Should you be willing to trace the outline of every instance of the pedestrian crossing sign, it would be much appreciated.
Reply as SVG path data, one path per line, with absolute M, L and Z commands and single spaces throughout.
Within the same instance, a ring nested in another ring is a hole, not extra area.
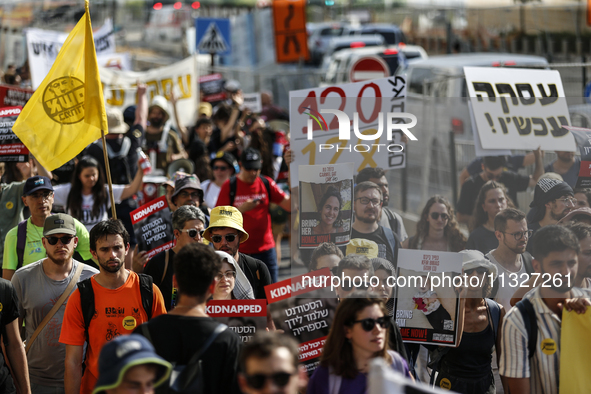
M 203 54 L 208 54 L 229 55 L 231 52 L 230 29 L 230 24 L 229 19 L 213 18 L 196 18 L 196 34 L 197 50 Z

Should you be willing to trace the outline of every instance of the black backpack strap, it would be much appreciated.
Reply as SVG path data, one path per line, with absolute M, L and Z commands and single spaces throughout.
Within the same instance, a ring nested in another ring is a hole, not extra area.
M 205 352 L 212 344 L 218 336 L 228 328 L 226 324 L 219 323 L 219 324 L 210 335 L 204 343 L 199 351 L 192 356 L 187 365 L 192 365 L 198 362 L 200 358 Z M 187 381 L 191 381 L 193 379 L 188 379 Z M 190 368 L 185 368 L 186 371 Z
M 269 180 L 264 176 L 263 175 L 259 175 L 259 177 L 263 183 L 266 189 L 268 197 L 269 203 L 271 202 L 271 188 Z
M 95 303 L 94 292 L 92 287 L 91 278 L 88 278 L 84 280 L 77 283 L 78 289 L 80 294 L 81 306 L 84 321 L 86 341 L 89 343 L 89 337 L 88 330 L 93 316 L 95 312 Z
M 17 265 L 16 270 L 22 267 L 24 263 L 24 251 L 26 246 L 27 224 L 28 220 L 24 220 L 19 223 L 17 227 L 17 242 L 16 246 L 17 256 Z
M 522 260 L 525 267 L 526 271 L 530 276 L 534 271 L 532 263 L 533 257 L 530 253 L 526 251 L 520 256 L 522 256 Z
M 230 201 L 229 205 L 232 206 L 233 206 L 236 194 L 237 184 L 237 180 L 236 176 L 232 176 L 230 179 L 230 185 L 229 183 L 230 189 L 230 193 L 229 198 L 230 196 Z
M 142 301 L 142 305 L 147 315 L 149 321 L 152 317 L 153 297 L 153 278 L 149 275 L 138 273 L 140 284 L 140 290 Z
M 392 211 L 389 208 L 385 207 L 384 210 L 388 219 L 388 222 L 391 229 L 394 233 L 398 233 L 398 221 L 396 217 Z
M 499 304 L 491 299 L 487 298 L 484 300 L 486 300 L 491 316 L 493 325 L 493 329 L 495 341 L 496 341 L 500 319 L 501 314 L 501 310 Z
M 515 305 L 521 314 L 524 321 L 524 325 L 528 334 L 528 357 L 531 358 L 535 353 L 536 349 L 538 332 L 538 328 L 536 316 L 533 304 L 531 302 L 529 299 L 524 298 Z

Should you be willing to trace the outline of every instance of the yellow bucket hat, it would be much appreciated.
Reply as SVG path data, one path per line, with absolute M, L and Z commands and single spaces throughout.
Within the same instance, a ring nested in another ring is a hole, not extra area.
M 365 256 L 370 259 L 378 257 L 378 253 L 379 249 L 377 244 L 373 241 L 365 239 L 355 238 L 350 241 L 346 248 L 346 255 L 355 254 Z
M 232 206 L 219 206 L 212 209 L 210 216 L 210 225 L 205 231 L 203 237 L 207 240 L 211 242 L 211 229 L 216 228 L 227 227 L 235 229 L 241 232 L 240 243 L 245 242 L 249 237 L 248 233 L 243 228 L 243 217 L 240 211 L 236 208 Z

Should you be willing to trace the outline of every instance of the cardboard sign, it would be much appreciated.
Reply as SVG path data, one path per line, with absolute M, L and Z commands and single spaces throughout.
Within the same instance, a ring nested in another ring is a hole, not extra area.
M 353 179 L 353 163 L 346 163 L 342 164 L 307 166 L 300 166 L 299 172 L 300 180 L 299 186 L 300 198 L 300 248 L 314 248 L 324 242 L 331 242 L 337 245 L 344 245 L 350 242 L 352 221 Z
M 266 331 L 267 319 L 267 306 L 265 300 L 256 299 L 254 300 L 211 300 L 207 302 L 206 313 L 217 321 L 221 323 L 225 324 L 241 338 L 242 342 L 247 342 L 258 332 Z
M 14 106 L 24 107 L 24 106 L 30 98 L 34 92 L 34 91 L 30 89 L 20 88 L 15 86 L 9 85 L 0 85 L 0 108 L 9 107 L 16 107 Z
M 453 278 L 462 273 L 462 256 L 458 253 L 400 249 L 398 255 L 398 260 L 396 284 L 395 311 L 396 321 L 400 328 L 403 341 L 446 346 L 454 346 L 458 344 L 459 298 L 454 289 Z
M 263 108 L 262 107 L 261 94 L 259 93 L 249 93 L 247 94 L 243 94 L 244 101 L 243 106 L 243 107 L 248 109 L 253 113 L 257 114 L 261 112 Z
M 355 174 L 365 167 L 381 167 L 385 169 L 404 168 L 406 164 L 404 146 L 401 140 L 403 133 L 398 125 L 412 123 L 411 119 L 405 117 L 396 118 L 396 113 L 405 113 L 406 82 L 404 78 L 396 76 L 387 78 L 363 82 L 295 91 L 290 92 L 290 123 L 291 145 L 295 159 L 290 168 L 291 172 L 292 187 L 298 186 L 298 165 L 335 164 L 349 162 L 355 163 L 354 170 Z M 337 109 L 348 116 L 343 125 L 349 132 L 348 140 L 340 137 L 340 122 L 336 114 L 324 112 Z
M 224 100 L 226 97 L 223 87 L 223 76 L 219 73 L 215 73 L 217 74 L 213 74 L 199 77 L 199 83 L 200 89 L 203 93 L 203 101 L 208 102 L 216 102 Z
M 591 341 L 589 341 L 589 333 L 591 329 L 591 309 L 589 307 L 584 314 L 579 314 L 574 311 L 564 311 L 562 315 L 562 324 L 560 348 L 560 356 L 559 393 L 570 393 L 585 392 L 591 384 L 591 374 L 588 373 L 589 369 L 589 355 L 591 351 Z
M 0 162 L 6 162 L 10 161 L 25 162 L 29 160 L 29 151 L 27 148 L 12 131 L 12 127 L 21 111 L 22 107 L 10 107 L 0 108 Z
M 330 270 L 326 268 L 276 283 L 265 287 L 270 313 L 277 329 L 284 330 L 285 334 L 294 336 L 300 345 L 299 359 L 310 376 L 319 363 L 319 359 L 322 354 L 322 347 L 332 324 L 337 304 L 337 300 L 334 294 L 330 292 Z
M 467 85 L 482 149 L 516 149 L 533 150 L 540 146 L 542 150 L 575 151 L 574 136 L 560 125 L 570 125 L 570 118 L 559 72 L 551 70 L 537 70 L 504 68 L 464 67 Z
M 273 3 L 273 13 L 275 36 L 276 59 L 277 63 L 282 63 L 297 62 L 301 60 L 309 60 L 310 55 L 307 44 L 306 19 L 306 0 L 275 0 Z
M 146 251 L 149 258 L 161 252 L 171 248 L 175 245 L 172 223 L 172 215 L 165 195 L 138 208 L 130 213 L 131 218 L 140 251 Z

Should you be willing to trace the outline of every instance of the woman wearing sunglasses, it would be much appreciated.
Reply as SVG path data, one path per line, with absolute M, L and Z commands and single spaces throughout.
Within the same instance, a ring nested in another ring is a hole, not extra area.
M 254 295 L 253 290 L 247 278 L 233 257 L 227 253 L 222 251 L 216 251 L 216 254 L 219 255 L 222 260 L 221 268 L 217 275 L 215 276 L 216 282 L 212 299 L 217 300 L 246 299 L 254 299 Z
M 459 346 L 455 348 L 441 347 L 431 349 L 431 365 L 433 369 L 431 380 L 435 387 L 445 387 L 455 392 L 466 394 L 492 394 L 496 392 L 492 366 L 492 359 L 493 351 L 496 347 L 497 361 L 500 357 L 501 329 L 505 311 L 501 305 L 487 298 L 491 292 L 491 278 L 496 280 L 497 272 L 497 267 L 485 258 L 481 252 L 474 250 L 465 250 L 461 252 L 463 259 L 463 270 L 464 286 L 460 293 L 461 300 L 460 305 L 459 329 L 458 334 L 460 338 Z
M 410 377 L 407 364 L 399 354 L 388 349 L 388 334 L 390 323 L 390 318 L 383 302 L 380 298 L 374 297 L 365 292 L 356 292 L 350 297 L 343 299 L 337 308 L 331 329 L 324 345 L 323 353 L 320 364 L 310 379 L 307 390 L 307 394 L 362 394 L 367 392 L 367 377 L 370 361 L 377 357 L 381 357 L 397 371 Z
M 340 192 L 334 187 L 329 187 L 321 198 L 318 207 L 318 212 L 319 220 L 317 226 L 312 229 L 312 234 L 330 234 L 343 231 L 342 227 L 343 223 L 341 216 L 341 209 L 343 204 Z
M 494 220 L 496 215 L 502 210 L 508 207 L 514 208 L 514 204 L 508 196 L 506 188 L 501 184 L 495 181 L 488 181 L 483 185 L 478 194 L 477 200 L 474 206 L 470 228 L 471 232 L 466 245 L 466 249 L 478 250 L 485 254 L 498 247 L 499 243 L 496 237 L 494 227 Z
M 403 248 L 409 249 L 458 252 L 464 249 L 466 244 L 466 239 L 460 231 L 450 204 L 443 196 L 435 195 L 428 200 L 422 212 L 421 217 L 417 225 L 417 231 L 416 235 L 404 241 Z

